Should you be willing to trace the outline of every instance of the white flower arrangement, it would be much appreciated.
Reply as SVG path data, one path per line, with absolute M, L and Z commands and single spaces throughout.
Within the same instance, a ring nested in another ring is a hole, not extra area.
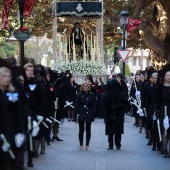
M 87 61 L 79 60 L 79 61 L 63 62 L 56 64 L 55 63 L 52 67 L 53 70 L 55 70 L 60 73 L 61 72 L 62 72 L 66 70 L 70 70 L 72 74 L 106 74 L 106 68 L 101 64 L 97 62 L 92 63 L 91 61 Z

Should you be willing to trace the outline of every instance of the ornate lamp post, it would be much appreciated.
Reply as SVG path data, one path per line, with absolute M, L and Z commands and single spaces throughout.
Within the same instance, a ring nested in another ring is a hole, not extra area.
M 122 27 L 123 33 L 123 47 L 122 45 L 123 49 L 121 50 L 125 50 L 126 48 L 126 28 L 128 24 L 128 22 L 129 12 L 127 11 L 126 10 L 125 6 L 123 10 L 120 14 L 120 23 Z M 122 71 L 123 77 L 125 77 L 125 62 L 123 62 Z
M 22 67 L 25 63 L 24 62 L 24 44 L 26 40 L 30 37 L 31 33 L 28 31 L 22 30 L 23 26 L 24 28 L 24 21 L 23 23 L 24 16 L 23 18 L 24 5 L 24 1 L 26 0 L 16 0 L 19 6 L 20 16 L 20 27 L 21 31 L 18 31 L 14 32 L 14 35 L 17 40 L 20 41 L 20 64 Z

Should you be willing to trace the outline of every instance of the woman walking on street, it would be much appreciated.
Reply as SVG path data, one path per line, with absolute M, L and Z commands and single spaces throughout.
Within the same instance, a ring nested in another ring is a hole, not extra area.
M 83 150 L 83 144 L 84 128 L 86 124 L 86 150 L 90 150 L 89 144 L 91 136 L 91 122 L 94 121 L 94 111 L 95 99 L 95 95 L 91 92 L 90 91 L 90 87 L 88 83 L 86 82 L 81 85 L 81 92 L 77 95 L 76 100 L 76 104 L 75 111 L 76 121 L 78 121 L 79 125 L 79 134 L 80 150 Z

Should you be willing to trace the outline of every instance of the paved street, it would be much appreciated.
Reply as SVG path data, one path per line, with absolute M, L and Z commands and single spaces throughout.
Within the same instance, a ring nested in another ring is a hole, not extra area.
M 51 142 L 51 146 L 46 146 L 46 155 L 40 155 L 39 158 L 34 158 L 34 168 L 27 168 L 27 170 L 82 170 L 170 170 L 170 158 L 165 159 L 155 151 L 151 151 L 151 146 L 146 145 L 147 141 L 145 138 L 145 133 L 139 134 L 137 128 L 131 125 L 134 123 L 134 118 L 129 117 L 125 117 L 125 133 L 122 140 L 122 146 L 121 150 L 116 150 L 116 149 L 109 151 L 107 149 L 108 144 L 107 140 L 107 136 L 105 136 L 105 127 L 102 119 L 97 119 L 93 122 L 92 127 L 92 136 L 90 146 L 92 150 L 90 151 L 82 150 L 84 151 L 79 150 L 78 133 L 78 126 L 75 130 L 75 122 L 68 122 L 66 118 L 64 124 L 60 127 L 60 136 L 65 142 L 56 142 L 58 141 Z

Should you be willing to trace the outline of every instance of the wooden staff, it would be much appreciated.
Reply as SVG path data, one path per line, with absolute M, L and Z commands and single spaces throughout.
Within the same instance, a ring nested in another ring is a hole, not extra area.
M 50 116 L 51 119 L 60 124 L 62 123 L 56 119 L 54 119 L 54 118 Z
M 160 143 L 162 140 L 160 127 L 160 122 L 158 118 L 157 120 L 157 124 L 159 137 Z
M 167 115 L 167 106 L 164 107 L 165 119 Z M 165 128 L 165 136 L 167 136 L 167 130 Z
M 56 119 L 57 112 L 58 106 L 58 99 L 57 97 L 55 102 L 54 100 L 55 108 L 54 119 Z
M 135 78 L 134 81 L 136 92 L 137 90 L 137 88 Z
M 31 122 L 31 118 L 32 117 L 28 116 L 28 125 L 29 137 L 30 147 L 30 151 L 33 151 L 33 145 L 32 136 L 30 132 L 32 128 Z
M 145 115 L 146 118 L 147 116 L 146 108 L 143 108 Z
M 9 145 L 9 144 L 6 139 L 4 135 L 5 134 L 2 134 L 0 135 L 3 142 L 5 144 Z M 12 150 L 10 148 L 8 151 L 12 159 L 15 159 L 15 156 Z

